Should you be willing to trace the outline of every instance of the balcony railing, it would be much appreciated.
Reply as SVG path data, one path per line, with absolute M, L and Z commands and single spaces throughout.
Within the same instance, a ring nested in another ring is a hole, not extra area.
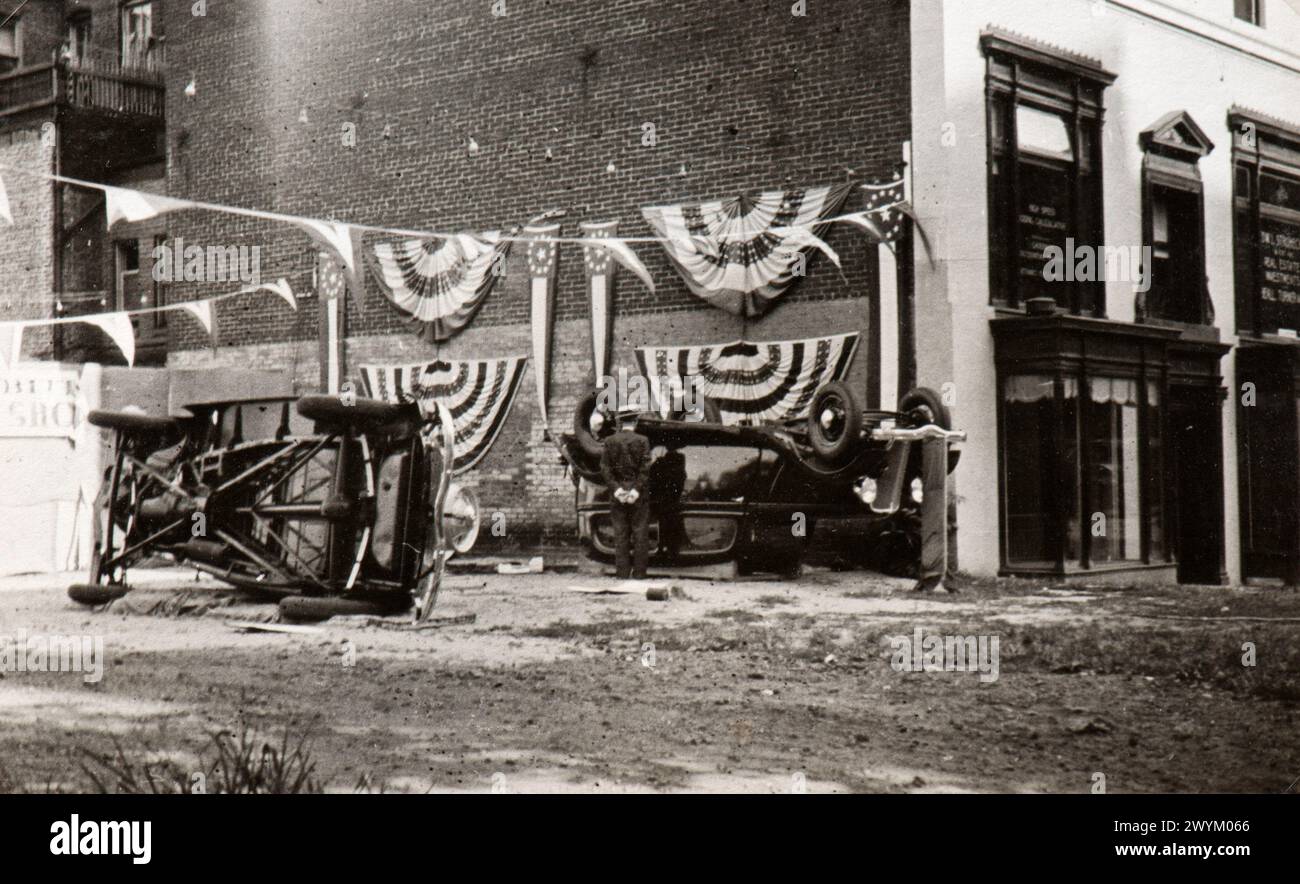
M 162 70 L 157 66 L 119 66 L 111 68 L 78 64 L 62 60 L 26 68 L 0 77 L 0 117 L 54 104 L 162 119 L 165 111 L 165 90 Z

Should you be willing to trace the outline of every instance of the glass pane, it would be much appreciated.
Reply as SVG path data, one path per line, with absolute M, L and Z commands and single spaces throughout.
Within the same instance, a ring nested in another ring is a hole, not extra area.
M 1077 558 L 1077 539 L 1077 514 L 1068 522 L 1064 538 L 1057 515 L 1062 490 L 1067 494 L 1066 510 L 1077 510 L 1069 482 L 1063 490 L 1059 478 L 1063 469 L 1077 471 L 1074 440 L 1075 432 L 1070 415 L 1077 400 L 1072 384 L 1063 384 L 1065 428 L 1062 451 L 1056 447 L 1056 380 L 1050 375 L 1014 375 L 1004 381 L 1002 438 L 1004 470 L 1003 500 L 1008 564 L 1022 567 L 1055 568 L 1059 554 L 1068 560 Z
M 1150 380 L 1147 384 L 1147 425 L 1146 445 L 1148 469 L 1146 486 L 1150 542 L 1150 562 L 1167 561 L 1165 535 L 1163 435 L 1160 384 Z
M 1017 143 L 1022 151 L 1031 152 L 1065 162 L 1072 162 L 1074 158 L 1072 142 L 1066 121 L 1059 115 L 1024 106 L 1017 106 L 1016 111 Z
M 16 33 L 17 27 L 16 23 L 11 23 L 0 28 L 0 55 L 13 57 L 17 57 L 17 38 Z
M 686 477 L 683 501 L 737 501 L 743 499 L 755 474 L 762 469 L 761 452 L 754 448 L 729 446 L 688 446 L 682 449 L 686 461 Z
M 1087 477 L 1093 510 L 1088 516 L 1088 527 L 1091 537 L 1091 559 L 1094 564 L 1141 559 L 1140 480 L 1139 457 L 1138 385 L 1136 380 L 1117 378 L 1094 378 L 1090 380 L 1084 427 L 1091 463 L 1091 475 Z

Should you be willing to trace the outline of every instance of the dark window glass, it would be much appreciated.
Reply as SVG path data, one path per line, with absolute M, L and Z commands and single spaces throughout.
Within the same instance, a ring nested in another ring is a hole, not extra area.
M 1070 416 L 1077 420 L 1076 389 L 1072 382 L 1063 383 L 1061 404 L 1070 403 L 1069 408 L 1062 408 L 1062 447 L 1058 447 L 1056 380 L 1051 375 L 1029 374 L 1007 377 L 1003 389 L 1004 500 L 1007 559 L 1011 565 L 1040 569 L 1055 569 L 1064 542 L 1066 558 L 1078 561 L 1077 530 L 1077 486 L 1067 480 L 1064 488 L 1060 477 L 1077 474 L 1077 457 L 1072 457 L 1077 429 Z M 1058 517 L 1059 505 L 1076 512 L 1063 527 Z
M 1234 0 L 1234 14 L 1236 18 L 1259 26 L 1263 26 L 1262 11 L 1262 0 Z
M 682 449 L 686 462 L 686 479 L 683 500 L 717 502 L 736 501 L 744 498 L 757 474 L 763 469 L 760 450 L 754 448 L 730 446 L 687 446 Z
M 1199 193 L 1181 188 L 1153 185 L 1150 189 L 1151 249 L 1151 286 L 1147 296 L 1148 311 L 1152 316 L 1191 323 L 1204 323 L 1204 261 L 1202 255 L 1202 213 Z

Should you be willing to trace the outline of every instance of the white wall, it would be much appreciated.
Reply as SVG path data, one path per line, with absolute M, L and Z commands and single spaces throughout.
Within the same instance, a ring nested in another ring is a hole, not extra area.
M 1200 165 L 1205 184 L 1207 259 L 1210 291 L 1223 342 L 1235 344 L 1231 240 L 1231 140 L 1226 117 L 1235 103 L 1300 125 L 1300 15 L 1279 0 L 1268 2 L 1265 30 L 1233 21 L 1230 0 L 961 0 L 914 0 L 912 7 L 913 166 L 917 214 L 934 243 L 938 268 L 931 270 L 920 248 L 916 259 L 919 382 L 931 386 L 956 385 L 955 421 L 970 434 L 957 476 L 960 563 L 971 573 L 992 574 L 999 568 L 996 398 L 988 287 L 986 193 L 985 68 L 979 34 L 989 25 L 1098 59 L 1119 79 L 1105 92 L 1106 118 L 1103 133 L 1104 218 L 1107 245 L 1142 246 L 1139 132 L 1171 110 L 1187 110 L 1217 147 Z M 1231 399 L 1224 409 L 1226 543 L 1225 559 L 1231 581 L 1240 581 L 1235 420 Z M 1132 321 L 1134 304 L 1131 284 L 1113 281 L 1107 285 L 1107 308 L 1110 319 Z M 1232 354 L 1220 363 L 1227 387 L 1236 389 Z

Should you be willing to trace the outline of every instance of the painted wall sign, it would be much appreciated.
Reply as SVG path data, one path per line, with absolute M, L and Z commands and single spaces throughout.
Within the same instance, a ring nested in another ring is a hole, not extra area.
M 25 363 L 0 372 L 0 438 L 25 437 L 74 438 L 78 425 L 84 417 L 84 402 L 80 396 L 80 376 L 77 369 L 55 364 Z

